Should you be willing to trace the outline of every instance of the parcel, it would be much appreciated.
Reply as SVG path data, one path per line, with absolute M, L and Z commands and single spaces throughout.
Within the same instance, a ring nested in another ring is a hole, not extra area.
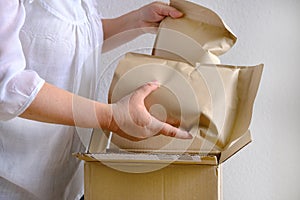
M 145 99 L 145 104 L 151 114 L 163 121 L 170 118 L 180 121 L 179 128 L 189 131 L 193 136 L 193 140 L 184 140 L 162 136 L 158 136 L 137 142 L 130 141 L 112 133 L 105 133 L 100 130 L 94 130 L 91 140 L 88 153 L 80 153 L 76 155 L 85 161 L 85 199 L 149 199 L 164 200 L 201 199 L 218 200 L 222 199 L 221 163 L 252 141 L 249 128 L 255 98 L 258 90 L 263 68 L 262 64 L 251 66 L 240 66 L 221 64 L 219 56 L 227 52 L 237 41 L 236 37 L 217 14 L 209 9 L 187 1 L 179 0 L 171 0 L 171 5 L 184 13 L 183 17 L 179 19 L 165 18 L 160 25 L 154 45 L 152 55 L 147 55 L 136 53 L 128 53 L 120 60 L 114 73 L 109 92 L 109 102 L 113 104 L 145 83 L 156 80 L 162 85 Z

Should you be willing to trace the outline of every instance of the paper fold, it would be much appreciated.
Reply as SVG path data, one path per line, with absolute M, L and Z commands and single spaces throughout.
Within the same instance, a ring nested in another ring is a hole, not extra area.
M 172 59 L 187 62 L 193 65 L 197 63 L 215 64 L 219 64 L 220 62 L 219 56 L 227 52 L 235 43 L 237 39 L 230 29 L 215 12 L 202 6 L 183 0 L 171 0 L 169 4 L 185 14 L 182 18 L 175 19 L 168 17 L 161 22 L 156 39 L 153 52 L 153 55 L 159 56 L 168 59 Z

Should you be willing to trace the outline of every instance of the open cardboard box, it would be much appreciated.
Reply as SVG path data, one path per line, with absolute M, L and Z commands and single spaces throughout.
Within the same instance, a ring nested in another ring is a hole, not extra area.
M 90 200 L 108 199 L 115 200 L 121 199 L 140 200 L 183 200 L 201 199 L 208 200 L 222 200 L 222 183 L 221 164 L 230 157 L 246 145 L 251 142 L 251 135 L 249 130 L 235 141 L 231 141 L 221 152 L 194 152 L 181 154 L 173 152 L 130 152 L 123 149 L 116 149 L 110 144 L 111 137 L 109 137 L 100 130 L 94 130 L 91 140 L 88 152 L 74 154 L 80 159 L 85 161 L 84 168 L 84 177 L 85 185 L 84 190 L 85 199 Z

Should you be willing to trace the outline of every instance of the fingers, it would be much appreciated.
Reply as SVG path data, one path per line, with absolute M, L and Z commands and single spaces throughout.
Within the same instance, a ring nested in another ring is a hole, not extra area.
M 140 19 L 140 23 L 139 27 L 143 28 L 152 27 L 158 27 L 161 21 L 167 17 L 175 18 L 179 18 L 183 16 L 183 13 L 176 9 L 177 8 L 172 7 L 165 3 L 161 2 L 154 2 L 152 3 L 147 5 L 139 9 L 137 13 L 138 13 L 138 18 Z M 146 33 L 151 32 L 149 33 L 153 33 L 153 30 L 142 30 Z M 154 30 L 154 34 L 156 32 L 155 28 Z
M 162 122 L 153 117 L 152 120 L 151 125 L 150 123 L 149 129 L 151 129 L 154 131 L 158 132 L 163 135 L 171 137 L 173 137 L 181 139 L 192 139 L 193 137 L 191 134 L 186 131 L 179 129 L 174 127 L 169 124 Z
M 191 139 L 194 137 L 191 134 L 186 131 L 184 131 L 180 129 L 174 127 L 170 125 L 165 123 L 165 124 L 161 131 L 160 130 L 161 134 L 162 134 L 166 136 L 173 137 L 181 139 Z
M 139 94 L 141 98 L 145 99 L 149 94 L 158 88 L 159 88 L 160 84 L 156 81 L 152 82 L 150 82 L 145 84 L 137 89 L 136 92 L 137 93 Z
M 157 5 L 159 9 L 157 9 L 158 14 L 164 16 L 169 16 L 173 18 L 179 18 L 183 16 L 183 13 L 179 11 L 175 8 L 168 5 L 164 3 L 158 2 L 156 2 L 156 6 Z

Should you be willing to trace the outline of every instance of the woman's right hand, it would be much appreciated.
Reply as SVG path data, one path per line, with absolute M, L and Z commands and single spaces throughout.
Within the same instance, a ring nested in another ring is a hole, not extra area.
M 112 118 L 110 123 L 108 129 L 121 136 L 128 139 L 136 141 L 141 140 L 157 135 L 161 134 L 172 137 L 184 139 L 191 139 L 192 135 L 187 132 L 174 127 L 167 123 L 160 121 L 152 116 L 145 107 L 144 100 L 148 95 L 159 87 L 159 83 L 155 82 L 151 82 L 142 86 L 130 94 L 124 97 L 120 100 L 112 105 Z

